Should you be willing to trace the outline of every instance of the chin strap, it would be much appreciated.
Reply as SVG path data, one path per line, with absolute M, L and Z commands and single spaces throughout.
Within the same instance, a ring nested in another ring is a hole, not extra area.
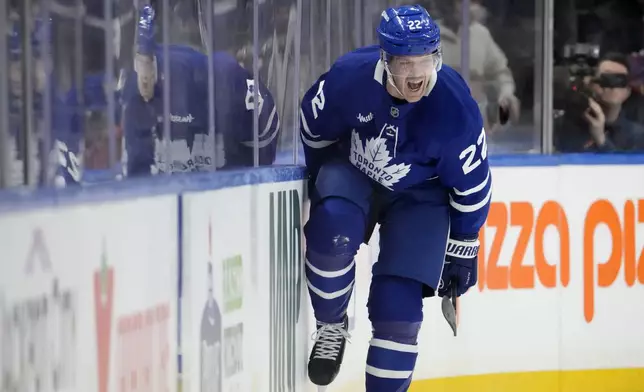
M 387 83 L 393 87 L 400 97 L 404 99 L 404 95 L 395 83 L 393 79 L 393 77 L 388 65 L 387 61 L 383 61 L 385 71 L 387 75 Z
M 437 81 L 438 76 L 438 72 L 435 68 L 435 70 L 433 70 L 429 78 L 428 82 L 424 96 L 428 96 L 430 94 L 434 87 Z

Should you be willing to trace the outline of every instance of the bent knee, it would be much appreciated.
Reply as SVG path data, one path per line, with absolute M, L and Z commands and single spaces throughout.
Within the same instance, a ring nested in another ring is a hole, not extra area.
M 417 337 L 423 320 L 422 307 L 423 283 L 411 279 L 393 276 L 374 276 L 372 282 L 368 304 L 369 316 L 372 323 L 374 339 L 379 339 L 407 344 L 416 344 Z
M 321 201 L 311 210 L 309 219 L 304 229 L 308 248 L 318 253 L 331 255 L 350 254 L 355 254 L 359 248 L 364 236 L 366 221 L 365 215 L 361 208 L 352 202 L 343 198 L 331 197 Z

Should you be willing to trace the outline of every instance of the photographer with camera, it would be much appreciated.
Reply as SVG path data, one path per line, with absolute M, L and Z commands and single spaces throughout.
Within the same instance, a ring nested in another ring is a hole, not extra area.
M 615 53 L 604 55 L 599 61 L 594 76 L 587 76 L 574 79 L 564 93 L 555 98 L 555 109 L 559 103 L 564 110 L 555 111 L 555 127 L 554 140 L 556 149 L 560 152 L 615 152 L 644 150 L 644 127 L 626 118 L 622 105 L 629 97 L 631 93 L 629 85 L 629 64 L 626 56 Z

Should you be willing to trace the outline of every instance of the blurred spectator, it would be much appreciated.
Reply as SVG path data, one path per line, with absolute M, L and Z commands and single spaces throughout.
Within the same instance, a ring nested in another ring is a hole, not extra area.
M 107 112 L 102 108 L 98 110 L 86 110 L 84 117 L 79 120 L 84 122 L 84 150 L 82 155 L 83 159 L 83 168 L 86 170 L 98 170 L 111 168 L 109 156 L 109 122 L 107 116 Z M 120 148 L 122 135 L 121 129 L 119 125 L 115 123 L 115 153 L 116 165 L 120 162 L 122 149 Z
M 105 169 L 109 167 L 109 156 L 108 123 L 106 117 L 99 112 L 93 112 L 91 111 L 87 113 L 85 120 L 85 146 L 83 154 L 84 160 L 83 165 L 86 170 L 90 170 Z
M 470 6 L 470 16 L 469 37 L 470 43 L 469 58 L 470 78 L 469 83 L 473 96 L 477 101 L 484 118 L 486 129 L 493 131 L 497 122 L 499 112 L 503 117 L 507 117 L 513 122 L 518 122 L 520 103 L 515 94 L 515 82 L 506 57 L 502 49 L 498 46 L 487 27 L 483 24 L 487 16 L 487 10 L 478 2 L 473 1 Z M 462 9 L 460 0 L 451 0 L 450 4 L 445 2 L 445 8 L 442 13 L 443 17 L 438 21 L 441 31 L 444 63 L 458 70 L 461 68 L 461 31 Z
M 644 126 L 644 50 L 629 57 L 630 77 L 630 86 L 632 91 L 631 95 L 624 104 L 624 109 L 627 118 Z
M 621 54 L 609 53 L 600 59 L 595 77 L 588 78 L 585 85 L 572 87 L 566 97 L 566 108 L 561 116 L 556 118 L 554 140 L 556 149 L 561 152 L 580 152 L 587 151 L 602 152 L 644 150 L 644 127 L 628 119 L 622 106 L 631 94 L 631 90 L 628 85 L 629 65 L 627 57 Z
M 537 12 L 537 4 L 541 4 L 542 0 L 483 0 L 482 3 L 487 9 L 486 25 L 498 46 L 503 49 L 513 76 L 515 84 L 515 94 L 521 102 L 521 122 L 529 127 L 532 134 L 534 130 L 531 125 L 534 120 L 535 70 L 535 61 L 538 57 L 539 50 L 536 44 L 536 37 L 540 34 L 539 19 Z M 517 127 L 513 127 L 513 132 L 518 131 Z M 565 0 L 556 0 L 557 3 Z

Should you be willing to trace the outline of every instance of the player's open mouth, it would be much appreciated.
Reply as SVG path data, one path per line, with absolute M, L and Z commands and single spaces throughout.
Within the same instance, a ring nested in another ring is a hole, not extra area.
M 414 93 L 420 91 L 421 88 L 423 84 L 423 81 L 421 80 L 419 81 L 408 81 L 407 84 L 409 90 Z

